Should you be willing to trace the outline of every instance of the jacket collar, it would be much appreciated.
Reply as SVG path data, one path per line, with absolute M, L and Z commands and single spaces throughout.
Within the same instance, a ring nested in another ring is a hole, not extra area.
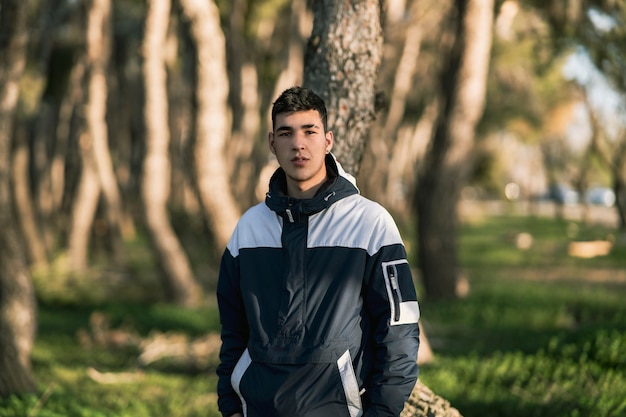
M 336 159 L 333 154 L 328 154 L 325 160 L 328 178 L 312 198 L 308 199 L 297 199 L 287 196 L 286 191 L 287 187 L 286 182 L 286 176 L 283 168 L 278 168 L 270 179 L 269 191 L 266 195 L 265 203 L 268 207 L 286 220 L 293 223 L 319 212 L 328 207 L 337 201 L 350 195 L 359 193 L 354 177 L 346 173 Z

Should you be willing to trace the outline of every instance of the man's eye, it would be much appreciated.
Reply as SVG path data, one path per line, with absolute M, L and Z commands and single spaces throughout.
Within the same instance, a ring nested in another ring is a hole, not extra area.
M 278 135 L 281 137 L 286 137 L 291 136 L 291 132 L 283 132 Z

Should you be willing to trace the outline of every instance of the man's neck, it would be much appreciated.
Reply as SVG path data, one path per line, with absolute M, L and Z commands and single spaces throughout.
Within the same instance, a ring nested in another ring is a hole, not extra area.
M 326 175 L 323 180 L 317 184 L 306 186 L 300 186 L 296 183 L 288 182 L 287 187 L 287 192 L 289 197 L 297 199 L 308 199 L 313 198 L 322 185 L 327 181 L 328 177 Z

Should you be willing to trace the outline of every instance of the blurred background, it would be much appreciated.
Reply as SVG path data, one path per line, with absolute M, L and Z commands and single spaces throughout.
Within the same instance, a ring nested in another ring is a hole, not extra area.
M 307 2 L 303 0 L 115 0 L 0 0 L 0 330 L 0 416 L 217 416 L 215 391 L 219 325 L 214 296 L 220 257 L 239 215 L 265 197 L 268 179 L 277 166 L 267 147 L 271 101 L 287 87 L 304 84 L 317 90 L 327 102 L 339 160 L 356 176 L 362 194 L 384 205 L 397 220 L 409 252 L 422 305 L 423 344 L 421 381 L 438 395 L 455 408 L 464 416 L 617 416 L 626 414 L 626 111 L 626 5 L 620 0 L 515 1 L 509 0 Z

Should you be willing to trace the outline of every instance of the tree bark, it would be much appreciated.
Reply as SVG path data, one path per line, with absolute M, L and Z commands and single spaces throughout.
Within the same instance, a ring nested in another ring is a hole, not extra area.
M 198 57 L 197 72 L 197 99 L 198 107 L 196 131 L 195 167 L 199 196 L 215 241 L 217 253 L 222 253 L 241 214 L 240 209 L 232 194 L 225 155 L 225 145 L 229 130 L 228 101 L 228 77 L 226 71 L 225 38 L 221 30 L 219 12 L 213 0 L 182 0 L 181 3 L 184 13 L 191 23 L 191 31 L 196 44 Z
M 303 84 L 317 92 L 326 102 L 328 109 L 328 124 L 335 137 L 335 144 L 333 150 L 346 170 L 357 176 L 370 126 L 375 117 L 375 85 L 382 55 L 382 34 L 380 10 L 381 5 L 378 0 L 337 1 L 331 0 L 320 0 L 313 2 L 314 24 L 305 55 L 305 68 Z
M 200 303 L 202 291 L 195 279 L 188 259 L 171 225 L 167 209 L 167 203 L 170 192 L 171 168 L 168 153 L 170 139 L 168 121 L 168 108 L 165 65 L 163 46 L 167 35 L 170 7 L 170 0 L 151 0 L 148 5 L 148 9 L 143 46 L 144 62 L 143 70 L 146 96 L 144 111 L 145 115 L 147 148 L 143 166 L 142 196 L 146 215 L 146 222 L 158 258 L 163 269 L 166 292 L 173 302 L 185 306 L 196 306 Z
M 32 371 L 30 357 L 35 338 L 36 320 L 36 306 L 33 286 L 24 256 L 24 252 L 16 226 L 11 189 L 11 148 L 14 117 L 19 94 L 19 82 L 25 66 L 27 37 L 26 26 L 26 18 L 28 3 L 20 0 L 0 0 L 0 7 L 0 231 L 0 397 L 33 392 L 37 389 Z
M 456 0 L 451 18 L 453 37 L 440 79 L 441 85 L 440 109 L 433 137 L 420 172 L 416 194 L 417 202 L 419 260 L 424 286 L 428 297 L 436 298 L 455 297 L 459 268 L 457 241 L 458 233 L 458 219 L 457 206 L 462 188 L 465 184 L 471 162 L 470 155 L 474 142 L 474 130 L 482 114 L 485 99 L 486 85 L 492 36 L 493 0 Z

